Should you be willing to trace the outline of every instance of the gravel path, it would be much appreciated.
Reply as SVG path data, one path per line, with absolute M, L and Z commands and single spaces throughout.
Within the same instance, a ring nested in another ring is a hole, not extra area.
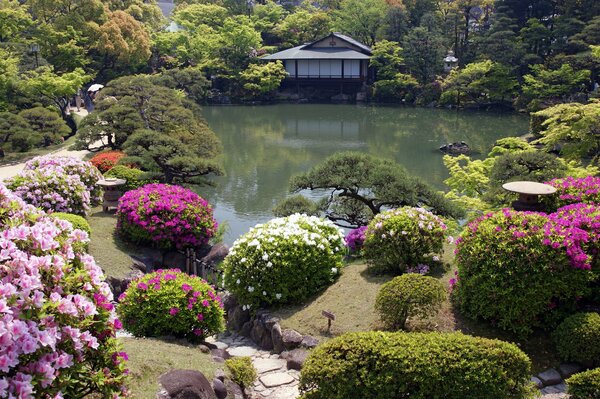
M 0 166 L 0 181 L 3 181 L 7 179 L 15 176 L 24 169 L 25 162 L 21 162 L 21 163 L 3 166 Z M 52 156 L 69 156 L 78 158 L 82 159 L 90 152 L 86 150 L 77 151 L 64 148 L 48 154 Z

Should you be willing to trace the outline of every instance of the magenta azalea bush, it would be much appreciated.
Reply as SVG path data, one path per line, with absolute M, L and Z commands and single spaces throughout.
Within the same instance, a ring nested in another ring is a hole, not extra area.
M 597 220 L 600 209 L 592 205 L 579 204 L 563 208 L 554 214 L 548 215 L 542 213 L 518 212 L 507 209 L 482 216 L 469 224 L 457 241 L 456 258 L 458 273 L 453 289 L 453 297 L 463 312 L 469 316 L 486 319 L 502 328 L 524 335 L 529 334 L 536 327 L 553 328 L 558 322 L 577 308 L 578 300 L 590 293 L 591 284 L 598 274 L 591 271 L 597 247 L 597 236 L 600 226 Z
M 126 239 L 138 243 L 146 243 L 162 248 L 180 248 L 200 246 L 206 243 L 216 232 L 217 224 L 213 217 L 212 209 L 208 203 L 197 194 L 190 190 L 176 185 L 158 184 L 148 184 L 137 189 L 126 192 L 120 200 L 117 210 L 117 232 Z
M 427 266 L 440 262 L 444 239 L 447 228 L 441 218 L 422 208 L 404 207 L 377 214 L 370 223 L 366 231 L 363 252 L 368 265 L 372 269 L 378 272 L 388 272 L 399 274 L 406 272 L 408 268 Z
M 44 156 L 34 158 L 26 163 L 23 171 L 15 177 L 7 181 L 7 185 L 12 191 L 26 202 L 42 209 L 47 212 L 61 212 L 84 215 L 89 212 L 91 206 L 99 204 L 101 199 L 101 191 L 97 183 L 102 177 L 99 171 L 91 163 L 70 157 L 60 157 Z
M 559 207 L 571 204 L 583 202 L 586 203 L 600 203 L 600 177 L 588 176 L 581 178 L 569 177 L 551 180 L 548 184 L 554 186 L 557 190 L 556 196 L 558 199 L 556 205 Z
M 365 240 L 365 236 L 367 228 L 367 226 L 361 226 L 357 228 L 350 231 L 345 237 L 345 242 L 347 247 L 353 252 L 360 252 L 363 246 Z
M 197 341 L 223 330 L 224 320 L 223 305 L 220 298 L 212 287 L 204 280 L 196 276 L 190 276 L 177 269 L 158 270 L 131 282 L 128 288 L 119 298 L 118 312 L 127 330 L 137 336 L 155 336 L 172 335 Z
M 84 250 L 88 240 L 87 234 L 80 230 L 73 230 L 70 223 L 50 217 L 24 202 L 0 184 L 0 245 L 2 249 L 0 257 L 0 398 L 79 398 L 83 392 L 95 393 L 105 398 L 126 395 L 125 382 L 127 371 L 125 367 L 126 354 L 121 352 L 114 333 L 122 326 L 112 311 L 112 295 L 101 270 Z

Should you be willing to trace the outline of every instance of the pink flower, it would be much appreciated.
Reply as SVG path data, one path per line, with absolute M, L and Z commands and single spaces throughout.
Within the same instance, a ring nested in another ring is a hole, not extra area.
M 199 321 L 203 321 L 204 319 L 204 315 L 201 313 L 200 312 L 197 316 L 197 318 Z
M 176 315 L 179 311 L 179 309 L 177 308 L 171 308 L 169 312 L 171 316 L 172 316 Z

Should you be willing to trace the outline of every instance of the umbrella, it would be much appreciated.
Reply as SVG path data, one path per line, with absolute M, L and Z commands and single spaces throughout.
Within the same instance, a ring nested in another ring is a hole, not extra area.
M 97 84 L 92 84 L 88 89 L 89 92 L 96 92 L 103 88 L 104 86 L 105 85 Z

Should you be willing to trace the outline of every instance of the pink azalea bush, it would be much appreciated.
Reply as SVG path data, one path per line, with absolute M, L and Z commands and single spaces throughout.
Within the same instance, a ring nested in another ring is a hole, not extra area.
M 213 217 L 212 209 L 208 203 L 197 194 L 190 190 L 179 186 L 163 184 L 148 184 L 137 189 L 126 192 L 120 200 L 117 210 L 117 231 L 126 239 L 138 243 L 147 243 L 162 248 L 180 248 L 200 246 L 206 243 L 216 232 L 217 224 Z
M 23 171 L 15 177 L 7 181 L 7 185 L 12 191 L 26 202 L 42 209 L 47 212 L 63 212 L 84 215 L 89 212 L 91 206 L 97 205 L 101 198 L 101 191 L 97 183 L 102 177 L 99 171 L 90 163 L 71 157 L 60 157 L 44 156 L 34 158 L 26 163 Z
M 447 228 L 442 219 L 423 208 L 404 207 L 377 214 L 366 229 L 363 253 L 370 268 L 379 272 L 390 272 L 398 274 L 406 272 L 408 268 L 439 263 Z
M 469 316 L 487 319 L 502 328 L 524 335 L 531 333 L 535 327 L 552 328 L 563 318 L 575 310 L 579 299 L 589 294 L 591 284 L 598 274 L 591 271 L 597 245 L 597 235 L 600 231 L 598 216 L 600 209 L 594 206 L 580 204 L 564 208 L 552 215 L 530 212 L 518 212 L 507 209 L 485 215 L 473 221 L 465 228 L 457 241 L 456 256 L 458 274 L 453 283 L 453 297 L 463 312 Z
M 358 252 L 362 249 L 365 239 L 365 234 L 368 226 L 361 226 L 357 228 L 350 231 L 345 237 L 345 242 L 347 247 L 353 252 Z
M 556 197 L 558 197 L 556 206 L 560 207 L 571 204 L 583 202 L 586 203 L 600 203 L 600 177 L 588 176 L 583 178 L 569 177 L 552 180 L 546 183 L 553 186 L 557 189 Z
M 65 398 L 80 397 L 83 392 L 97 393 L 105 398 L 116 398 L 127 393 L 124 384 L 127 372 L 125 366 L 126 354 L 120 350 L 114 333 L 122 324 L 114 316 L 111 293 L 101 270 L 84 250 L 89 238 L 85 232 L 73 229 L 69 222 L 49 217 L 12 194 L 5 186 L 0 185 L 0 272 L 0 397 L 19 398 Z
M 127 330 L 137 336 L 153 336 L 174 335 L 180 337 L 185 337 L 193 341 L 200 340 L 223 330 L 224 320 L 223 305 L 220 298 L 212 287 L 204 280 L 196 276 L 190 276 L 177 269 L 158 270 L 131 282 L 128 288 L 119 298 L 118 312 Z

